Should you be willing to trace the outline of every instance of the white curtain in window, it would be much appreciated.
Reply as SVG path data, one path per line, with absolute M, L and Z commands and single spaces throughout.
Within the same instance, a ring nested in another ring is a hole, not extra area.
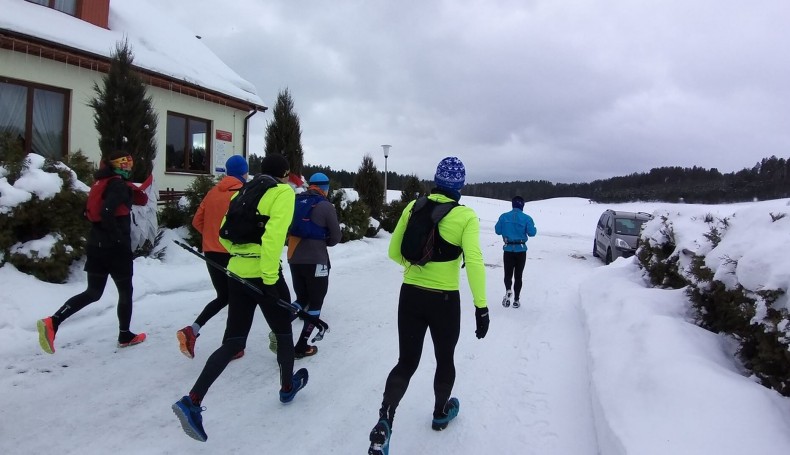
M 19 85 L 0 82 L 0 133 L 9 133 L 14 137 L 24 140 L 25 132 L 25 122 L 27 103 L 27 88 Z
M 76 15 L 76 0 L 54 0 L 54 9 L 69 14 L 73 16 Z
M 34 89 L 33 114 L 32 151 L 46 157 L 58 160 L 63 158 L 63 146 L 64 112 L 65 94 L 41 89 Z

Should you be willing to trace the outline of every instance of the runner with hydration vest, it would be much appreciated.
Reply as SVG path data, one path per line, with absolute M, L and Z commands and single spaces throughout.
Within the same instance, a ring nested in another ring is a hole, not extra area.
M 451 395 L 455 380 L 454 352 L 460 333 L 460 318 L 461 312 L 459 287 L 461 263 L 465 260 L 468 282 L 472 293 L 475 310 L 476 334 L 478 340 L 486 336 L 489 324 L 485 285 L 485 270 L 480 243 L 479 219 L 472 209 L 458 204 L 465 179 L 465 167 L 457 157 L 447 157 L 438 164 L 434 180 L 436 187 L 418 209 L 416 201 L 409 203 L 402 213 L 391 238 L 388 254 L 391 259 L 404 267 L 404 278 L 400 293 L 398 307 L 398 361 L 387 377 L 378 421 L 370 433 L 369 455 L 388 455 L 390 439 L 395 412 L 419 364 L 426 332 L 430 329 L 436 361 L 433 389 L 435 397 L 431 427 L 437 431 L 443 430 L 459 414 L 460 402 Z M 417 248 L 412 247 L 418 243 L 424 244 Z
M 99 300 L 103 294 L 108 276 L 112 278 L 118 290 L 117 314 L 119 322 L 118 346 L 122 348 L 143 342 L 147 338 L 144 333 L 137 334 L 130 331 L 132 312 L 132 296 L 133 256 L 131 248 L 131 205 L 147 205 L 148 198 L 144 191 L 128 181 L 132 171 L 133 159 L 127 152 L 117 151 L 102 159 L 100 166 L 94 176 L 95 180 L 89 192 L 85 214 L 91 224 L 87 242 L 85 270 L 87 274 L 87 290 L 68 299 L 56 313 L 37 322 L 40 345 L 45 352 L 53 354 L 55 350 L 54 339 L 60 325 L 69 317 L 88 305 Z M 146 188 L 150 183 L 152 176 L 143 184 Z
M 335 207 L 327 198 L 329 190 L 329 179 L 324 173 L 316 173 L 310 177 L 308 190 L 297 195 L 293 220 L 289 229 L 288 246 L 288 259 L 296 301 L 305 311 L 314 316 L 319 317 L 328 289 L 328 280 L 331 266 L 327 248 L 336 245 L 341 239 L 341 231 Z M 313 323 L 306 320 L 295 347 L 295 355 L 297 359 L 317 354 L 317 346 L 307 344 L 314 327 Z
M 288 229 L 293 219 L 295 193 L 288 183 L 289 163 L 281 154 L 269 154 L 262 160 L 261 173 L 245 184 L 231 200 L 228 210 L 220 228 L 220 242 L 232 256 L 226 269 L 245 281 L 242 282 L 230 277 L 228 283 L 228 315 L 223 343 L 209 358 L 189 393 L 171 406 L 186 434 L 196 440 L 205 442 L 208 438 L 202 423 L 202 402 L 211 385 L 217 380 L 233 357 L 245 348 L 256 308 L 260 308 L 266 321 L 278 339 L 277 358 L 280 380 L 279 401 L 289 404 L 308 381 L 308 371 L 303 368 L 294 373 L 294 352 L 292 328 L 292 312 L 276 302 L 281 299 L 290 303 L 290 293 L 280 266 L 280 260 Z M 258 289 L 253 291 L 247 284 Z

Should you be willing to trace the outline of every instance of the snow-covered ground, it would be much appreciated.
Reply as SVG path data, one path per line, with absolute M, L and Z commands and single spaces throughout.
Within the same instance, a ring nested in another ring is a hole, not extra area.
M 790 401 L 741 374 L 726 340 L 688 323 L 688 305 L 682 291 L 649 289 L 631 259 L 621 259 L 607 267 L 591 255 L 595 224 L 604 208 L 647 211 L 677 209 L 675 205 L 658 203 L 598 205 L 574 198 L 529 202 L 524 210 L 534 217 L 539 234 L 530 241 L 521 309 L 503 308 L 501 241 L 492 229 L 499 214 L 510 209 L 509 202 L 463 196 L 461 202 L 475 209 L 481 219 L 483 251 L 487 267 L 491 328 L 485 340 L 474 337 L 474 310 L 466 281 L 462 279 L 462 331 L 456 354 L 457 379 L 453 395 L 461 400 L 460 416 L 443 432 L 431 431 L 433 355 L 428 339 L 421 364 L 395 416 L 391 455 L 439 454 L 632 455 L 659 454 L 777 454 L 790 452 Z M 131 330 L 147 332 L 149 339 L 140 346 L 117 350 L 116 291 L 110 283 L 103 298 L 66 321 L 58 332 L 55 355 L 44 354 L 38 346 L 35 321 L 54 312 L 68 297 L 84 290 L 85 276 L 78 264 L 68 285 L 45 284 L 6 265 L 0 269 L 0 453 L 120 454 L 315 453 L 345 455 L 366 452 L 368 431 L 375 423 L 386 376 L 397 361 L 396 310 L 402 269 L 386 258 L 389 234 L 383 232 L 376 237 L 333 247 L 329 294 L 321 316 L 331 325 L 317 356 L 296 361 L 310 371 L 310 383 L 289 406 L 279 403 L 276 358 L 267 348 L 268 327 L 258 314 L 243 359 L 232 362 L 204 399 L 204 424 L 209 440 L 201 444 L 185 436 L 169 406 L 189 390 L 211 352 L 219 345 L 226 321 L 224 311 L 202 328 L 194 360 L 186 359 L 178 350 L 175 331 L 189 324 L 214 295 L 203 262 L 171 243 L 163 261 L 141 258 L 135 262 L 135 305 Z M 706 207 L 682 205 L 725 217 L 744 207 L 789 212 L 788 200 Z

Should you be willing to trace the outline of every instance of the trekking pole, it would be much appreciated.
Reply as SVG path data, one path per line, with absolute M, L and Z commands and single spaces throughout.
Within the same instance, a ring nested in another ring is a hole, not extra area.
M 329 331 L 329 326 L 321 319 L 304 311 L 299 305 L 277 298 L 276 303 L 285 309 L 316 326 L 318 332 L 311 341 L 314 342 L 322 340 L 325 333 Z M 274 297 L 273 295 L 264 293 L 264 291 L 245 279 L 217 263 L 209 259 L 204 255 L 194 250 L 187 244 L 177 240 L 172 240 L 178 245 L 204 261 L 211 266 L 225 273 L 225 275 L 239 282 L 255 292 L 266 297 Z

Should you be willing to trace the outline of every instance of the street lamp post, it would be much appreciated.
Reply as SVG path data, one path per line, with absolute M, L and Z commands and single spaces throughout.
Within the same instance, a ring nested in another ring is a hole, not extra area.
M 392 145 L 381 145 L 382 148 L 384 153 L 385 161 L 384 185 L 384 203 L 386 206 L 387 202 L 387 160 L 391 146 Z

